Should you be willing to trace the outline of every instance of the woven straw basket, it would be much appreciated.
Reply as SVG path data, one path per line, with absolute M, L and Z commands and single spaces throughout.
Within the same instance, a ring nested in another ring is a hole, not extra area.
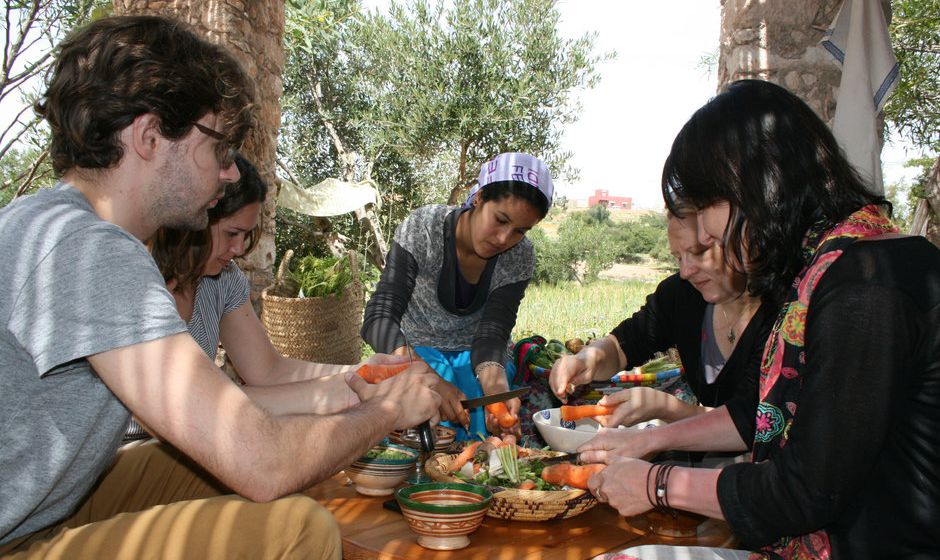
M 594 507 L 598 503 L 590 492 L 581 489 L 550 491 L 507 489 L 501 490 L 491 489 L 493 495 L 487 515 L 493 518 L 520 521 L 546 521 L 574 517 Z M 435 454 L 426 462 L 425 470 L 433 480 L 441 482 L 466 482 L 449 474 L 449 467 L 458 455 Z
M 261 320 L 264 328 L 275 348 L 285 356 L 306 361 L 335 364 L 353 364 L 360 361 L 362 352 L 362 341 L 359 334 L 363 316 L 363 292 L 359 276 L 355 252 L 349 253 L 351 271 L 353 280 L 340 296 L 300 298 L 283 296 L 296 293 L 296 287 L 287 275 L 287 268 L 294 251 L 288 250 L 280 264 L 274 284 L 264 289 L 261 294 L 262 304 Z

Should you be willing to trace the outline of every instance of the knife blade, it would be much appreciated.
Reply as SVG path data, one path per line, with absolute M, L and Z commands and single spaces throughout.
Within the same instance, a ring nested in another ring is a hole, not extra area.
M 498 402 L 501 402 L 525 395 L 530 389 L 529 387 L 523 387 L 518 389 L 513 390 L 460 401 L 461 404 L 464 409 L 470 409 Z

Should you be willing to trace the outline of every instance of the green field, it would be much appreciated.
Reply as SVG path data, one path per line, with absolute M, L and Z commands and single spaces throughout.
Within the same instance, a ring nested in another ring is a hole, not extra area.
M 600 280 L 584 286 L 572 282 L 558 286 L 542 285 L 531 285 L 527 288 L 525 297 L 520 307 L 512 339 L 516 340 L 534 334 L 562 340 L 575 337 L 586 339 L 593 336 L 604 336 L 624 319 L 628 317 L 642 305 L 646 296 L 655 290 L 657 282 Z

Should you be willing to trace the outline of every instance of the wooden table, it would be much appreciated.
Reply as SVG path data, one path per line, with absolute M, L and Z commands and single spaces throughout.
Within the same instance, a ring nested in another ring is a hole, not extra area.
M 469 547 L 455 551 L 439 552 L 426 549 L 417 544 L 417 536 L 412 532 L 401 514 L 383 508 L 383 502 L 394 497 L 369 497 L 358 494 L 351 485 L 346 485 L 345 475 L 341 473 L 305 492 L 326 507 L 337 519 L 342 533 L 345 559 L 439 559 L 457 560 L 469 559 L 492 560 L 541 559 L 573 560 L 591 558 L 599 554 L 644 544 L 673 544 L 680 545 L 734 547 L 735 541 L 726 524 L 716 520 L 708 520 L 699 527 L 698 536 L 693 538 L 669 538 L 649 533 L 643 516 L 625 519 L 606 504 L 600 504 L 591 510 L 571 519 L 538 523 L 507 521 L 486 517 L 481 527 L 469 536 L 471 543 Z

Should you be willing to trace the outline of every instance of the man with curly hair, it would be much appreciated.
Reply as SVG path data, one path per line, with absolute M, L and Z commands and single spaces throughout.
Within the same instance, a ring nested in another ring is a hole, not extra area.
M 179 22 L 157 16 L 107 17 L 78 30 L 62 44 L 46 94 L 36 107 L 52 129 L 51 161 L 62 182 L 0 209 L 0 456 L 0 554 L 20 558 L 135 558 L 146 557 L 339 558 L 340 540 L 336 523 L 325 509 L 307 496 L 293 494 L 335 473 L 373 445 L 390 429 L 414 426 L 437 415 L 439 396 L 429 387 L 437 377 L 420 364 L 390 381 L 367 387 L 355 375 L 345 377 L 358 405 L 331 415 L 310 414 L 314 380 L 269 388 L 294 407 L 291 415 L 276 415 L 264 409 L 219 371 L 190 336 L 144 243 L 161 227 L 206 228 L 208 210 L 222 194 L 224 185 L 239 178 L 233 155 L 255 120 L 251 84 L 231 54 L 199 38 Z M 131 413 L 166 441 L 117 450 Z

